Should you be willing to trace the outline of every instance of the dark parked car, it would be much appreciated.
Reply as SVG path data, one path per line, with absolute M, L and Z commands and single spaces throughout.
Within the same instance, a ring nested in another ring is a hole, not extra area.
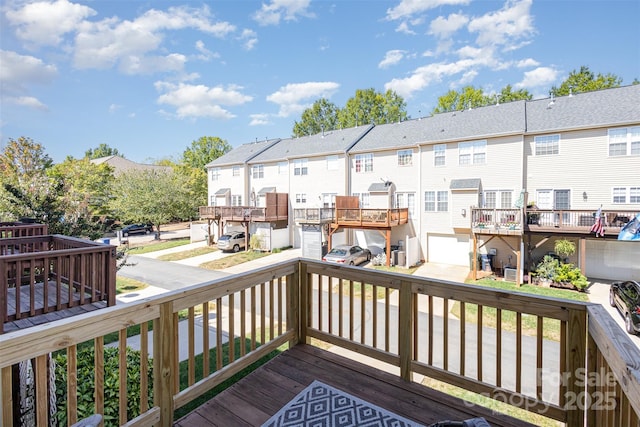
M 611 283 L 609 301 L 612 307 L 616 307 L 624 317 L 625 327 L 628 333 L 633 334 L 640 333 L 640 284 L 635 281 L 621 281 Z
M 358 265 L 363 262 L 371 260 L 371 252 L 367 249 L 362 248 L 356 245 L 340 245 L 335 247 L 322 258 L 323 261 L 351 265 Z
M 150 224 L 131 224 L 126 226 L 122 230 L 122 236 L 127 237 L 133 234 L 150 234 L 153 230 L 153 226 Z

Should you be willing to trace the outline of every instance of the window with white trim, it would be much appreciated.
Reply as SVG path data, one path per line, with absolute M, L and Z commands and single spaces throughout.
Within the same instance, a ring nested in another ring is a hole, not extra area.
M 281 175 L 287 175 L 288 171 L 288 163 L 286 162 L 278 162 L 278 174 Z
M 216 197 L 215 195 L 211 195 L 210 197 L 210 201 L 209 206 L 216 206 Z
M 458 147 L 459 153 L 459 165 L 469 165 L 486 164 L 486 139 L 481 141 L 476 141 L 459 143 Z
M 640 155 L 640 126 L 635 126 L 637 127 L 608 129 L 609 145 L 609 156 Z
M 238 166 L 233 166 L 232 171 L 232 176 L 235 177 L 240 176 L 240 167 Z
M 301 204 L 303 204 L 307 202 L 307 197 L 306 193 L 297 193 L 295 197 L 296 203 Z
M 355 173 L 369 172 L 373 172 L 373 153 L 369 153 L 365 154 L 359 154 L 355 156 Z
M 212 168 L 211 171 L 211 181 L 218 181 L 220 177 L 220 168 Z
M 333 155 L 329 156 L 326 156 L 326 169 L 329 170 L 338 170 L 338 161 L 339 159 L 337 155 Z
M 446 155 L 446 145 L 444 144 L 439 144 L 434 146 L 434 166 L 443 166 L 445 165 Z
M 253 165 L 252 168 L 252 175 L 253 179 L 257 179 L 264 178 L 264 165 L 260 164 L 261 165 Z
M 397 153 L 398 166 L 412 166 L 412 160 L 413 150 L 411 149 L 407 149 L 403 150 L 398 150 Z
M 512 203 L 513 191 L 511 190 L 488 190 L 484 192 L 483 203 L 483 208 L 491 209 L 498 208 L 504 209 L 508 209 L 513 207 Z
M 240 195 L 232 195 L 231 198 L 231 205 L 234 206 L 242 206 L 242 196 Z
M 333 208 L 335 207 L 336 193 L 323 193 L 322 196 L 323 208 Z
M 560 135 L 546 135 L 542 136 L 538 136 L 534 137 L 534 152 L 536 156 L 551 155 L 555 155 L 559 154 L 559 149 Z
M 295 159 L 294 162 L 294 175 L 297 176 L 307 175 L 308 173 L 308 159 L 304 158 L 306 159 Z
M 396 192 L 395 206 L 398 208 L 408 208 L 409 217 L 413 216 L 415 212 L 415 192 Z
M 360 209 L 361 208 L 367 208 L 370 204 L 370 194 L 368 193 L 352 193 L 352 196 L 355 196 L 359 198 Z
M 612 203 L 617 204 L 626 204 L 624 203 L 640 204 L 640 187 L 613 187 L 612 190 Z
M 448 191 L 425 191 L 424 196 L 424 208 L 426 212 L 444 212 L 448 211 Z

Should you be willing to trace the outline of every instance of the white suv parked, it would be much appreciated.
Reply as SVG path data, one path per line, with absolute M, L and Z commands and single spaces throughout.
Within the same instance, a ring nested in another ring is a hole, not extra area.
M 218 249 L 224 251 L 228 251 L 239 252 L 240 250 L 245 248 L 245 232 L 230 232 L 219 237 L 217 244 Z

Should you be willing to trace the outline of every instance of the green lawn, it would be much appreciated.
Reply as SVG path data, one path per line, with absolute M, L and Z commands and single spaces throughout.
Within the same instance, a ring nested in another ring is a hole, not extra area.
M 184 239 L 179 239 L 165 240 L 155 241 L 148 243 L 143 244 L 136 246 L 130 245 L 128 253 L 134 255 L 143 254 L 185 245 L 190 243 L 190 239 L 186 238 Z
M 219 270 L 227 268 L 250 261 L 264 257 L 271 254 L 267 252 L 247 251 L 245 252 L 240 252 L 230 256 L 221 259 L 208 262 L 201 264 L 200 267 L 213 270 Z
M 570 290 L 549 288 L 524 284 L 519 287 L 514 282 L 499 281 L 488 279 L 483 279 L 476 281 L 467 281 L 467 284 L 471 284 L 496 289 L 522 292 L 534 295 L 585 302 L 588 302 L 588 296 L 584 293 Z M 558 341 L 560 340 L 560 322 L 553 319 L 543 318 L 543 338 Z M 533 336 L 537 334 L 537 316 L 526 314 L 522 314 L 522 330 L 523 334 Z M 502 324 L 502 330 L 516 332 L 517 316 L 515 312 L 506 310 L 502 310 L 501 316 Z M 496 328 L 497 323 L 497 309 L 490 307 L 483 307 L 483 313 L 482 320 L 484 326 Z M 478 305 L 467 303 L 465 306 L 465 321 L 472 323 L 477 323 Z M 461 306 L 460 302 L 456 301 L 451 310 L 452 314 L 459 318 L 461 314 Z
M 207 254 L 218 251 L 217 247 L 210 246 L 201 247 L 189 250 L 163 255 L 157 258 L 158 259 L 164 261 L 176 261 L 194 257 Z
M 124 293 L 133 292 L 144 289 L 148 286 L 147 284 L 136 280 L 125 277 L 117 276 L 116 281 L 116 295 Z

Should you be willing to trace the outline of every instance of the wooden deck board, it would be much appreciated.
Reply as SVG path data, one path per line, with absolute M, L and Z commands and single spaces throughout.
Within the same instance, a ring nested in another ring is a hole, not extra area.
M 298 345 L 275 358 L 175 423 L 176 426 L 211 425 L 260 425 L 287 403 L 314 380 L 318 380 L 407 418 L 426 425 L 445 420 L 461 420 L 482 416 L 493 426 L 533 426 L 528 423 L 495 413 L 482 407 L 467 405 L 461 400 L 415 383 L 405 382 L 396 376 L 312 346 Z M 228 409 L 233 408 L 232 414 Z

